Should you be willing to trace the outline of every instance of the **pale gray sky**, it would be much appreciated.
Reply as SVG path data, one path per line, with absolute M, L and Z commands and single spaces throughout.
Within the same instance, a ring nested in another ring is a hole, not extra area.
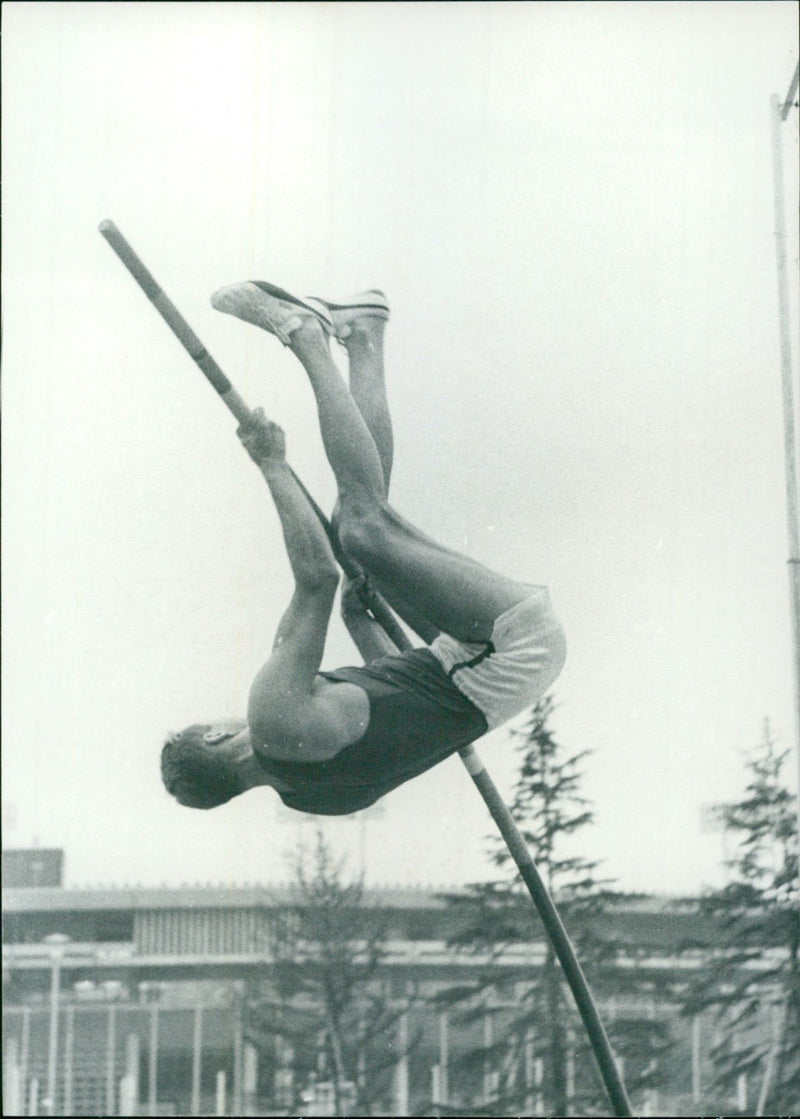
M 287 429 L 290 461 L 324 505 L 334 497 L 307 384 L 293 358 L 273 339 L 211 310 L 207 296 L 222 283 L 261 277 L 302 293 L 337 294 L 379 285 L 393 302 L 388 352 L 397 449 L 394 503 L 429 532 L 516 576 L 548 584 L 569 636 L 569 661 L 555 688 L 557 733 L 570 750 L 592 749 L 584 785 L 598 812 L 588 849 L 624 887 L 680 892 L 718 879 L 721 837 L 700 833 L 699 806 L 739 794 L 743 757 L 768 715 L 780 745 L 794 742 L 768 99 L 785 93 L 797 58 L 797 6 L 794 2 L 428 4 L 16 3 L 4 6 L 4 800 L 17 808 L 11 842 L 65 846 L 69 882 L 256 881 L 285 875 L 284 851 L 305 832 L 265 789 L 209 814 L 179 809 L 161 789 L 157 758 L 165 733 L 195 720 L 240 712 L 291 590 L 289 571 L 266 488 L 236 441 L 232 419 L 96 231 L 102 218 L 114 219 L 251 405 L 260 404 Z M 448 883 L 484 877 L 488 817 L 457 757 L 390 795 L 366 831 L 370 881 Z M 515 769 L 507 732 L 498 731 L 480 749 L 505 792 Z M 789 214 L 797 209 L 797 111 L 783 131 Z M 355 651 L 336 625 L 324 666 L 355 662 Z M 360 828 L 344 820 L 327 825 L 332 838 L 357 852 Z

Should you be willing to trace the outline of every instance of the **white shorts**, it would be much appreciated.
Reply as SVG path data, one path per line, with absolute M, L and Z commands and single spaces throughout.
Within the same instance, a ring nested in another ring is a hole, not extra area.
M 535 587 L 530 596 L 499 616 L 494 623 L 490 642 L 464 643 L 442 632 L 429 647 L 459 690 L 483 713 L 491 730 L 501 725 L 535 703 L 556 680 L 566 660 L 566 643 L 563 629 L 553 610 L 547 587 Z

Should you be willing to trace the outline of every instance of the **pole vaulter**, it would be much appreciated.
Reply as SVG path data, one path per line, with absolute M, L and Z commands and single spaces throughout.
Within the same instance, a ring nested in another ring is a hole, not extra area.
M 269 463 L 262 471 L 270 484 L 286 535 L 286 507 L 293 501 L 292 486 L 302 494 L 322 529 L 317 532 L 350 581 L 365 611 L 380 628 L 393 649 L 410 658 L 416 655 L 411 643 L 383 596 L 372 587 L 373 567 L 356 561 L 342 546 L 339 530 L 331 523 L 283 458 L 283 432 L 259 411 L 250 410 L 211 355 L 113 223 L 106 220 L 99 225 L 100 232 L 240 424 L 239 436 L 254 460 Z M 456 748 L 498 828 L 528 890 L 560 962 L 584 1024 L 614 1115 L 632 1116 L 631 1105 L 598 1010 L 565 927 L 512 816 L 470 740 Z M 298 309 L 324 317 L 326 307 L 341 313 L 341 305 L 299 301 L 271 285 L 250 283 L 223 290 L 221 300 L 213 305 L 228 312 L 226 291 L 233 291 L 233 299 L 240 299 L 239 289 L 262 288 L 279 308 Z M 253 757 L 242 759 L 239 745 L 246 732 L 212 731 L 203 737 L 207 744 L 223 743 L 243 770 Z M 270 765 L 279 775 L 310 768 L 307 763 L 313 756 L 306 754 L 303 763 L 271 760 Z M 273 784 L 286 804 L 290 802 L 279 780 L 253 779 L 250 784 Z M 345 673 L 355 674 L 359 670 L 340 670 L 334 674 L 318 673 L 316 678 L 332 676 L 334 682 L 347 682 Z M 275 650 L 291 640 L 289 631 L 279 627 Z M 482 642 L 487 648 L 474 661 L 489 659 L 495 651 L 492 640 Z M 261 673 L 275 672 L 273 661 L 286 654 L 277 652 Z M 297 316 L 282 319 L 288 330 L 296 330 Z M 288 344 L 280 324 L 268 328 Z M 298 574 L 288 538 L 287 545 L 297 581 Z M 211 806 L 182 800 L 194 808 Z M 230 313 L 254 322 L 237 309 Z M 379 303 L 382 293 L 367 293 Z M 292 618 L 294 599 L 284 620 Z M 381 317 L 388 318 L 388 307 L 380 311 Z M 329 768 L 336 755 L 324 759 Z M 315 385 L 319 404 L 323 392 Z M 245 298 L 260 295 L 244 291 Z M 455 667 L 471 667 L 471 661 Z M 296 742 L 297 747 L 310 743 Z

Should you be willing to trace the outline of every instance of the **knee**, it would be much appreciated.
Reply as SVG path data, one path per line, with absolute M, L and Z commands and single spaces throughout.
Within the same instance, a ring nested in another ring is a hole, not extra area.
M 388 522 L 386 504 L 374 499 L 351 498 L 342 500 L 339 512 L 338 530 L 341 543 L 345 551 L 356 560 L 367 566 L 385 551 Z

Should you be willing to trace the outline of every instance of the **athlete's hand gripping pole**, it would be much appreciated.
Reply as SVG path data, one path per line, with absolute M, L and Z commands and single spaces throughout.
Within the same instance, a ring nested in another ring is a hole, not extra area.
M 171 330 L 207 378 L 241 426 L 251 421 L 251 411 L 181 313 L 164 292 L 136 253 L 112 221 L 105 220 L 99 224 L 99 231 Z M 381 625 L 398 647 L 407 648 L 410 643 L 404 631 L 383 599 L 371 586 L 361 567 L 343 551 L 336 532 L 325 515 L 296 474 L 292 471 L 296 481 L 325 529 L 336 559 L 348 577 L 359 580 L 359 595 L 365 607 Z

